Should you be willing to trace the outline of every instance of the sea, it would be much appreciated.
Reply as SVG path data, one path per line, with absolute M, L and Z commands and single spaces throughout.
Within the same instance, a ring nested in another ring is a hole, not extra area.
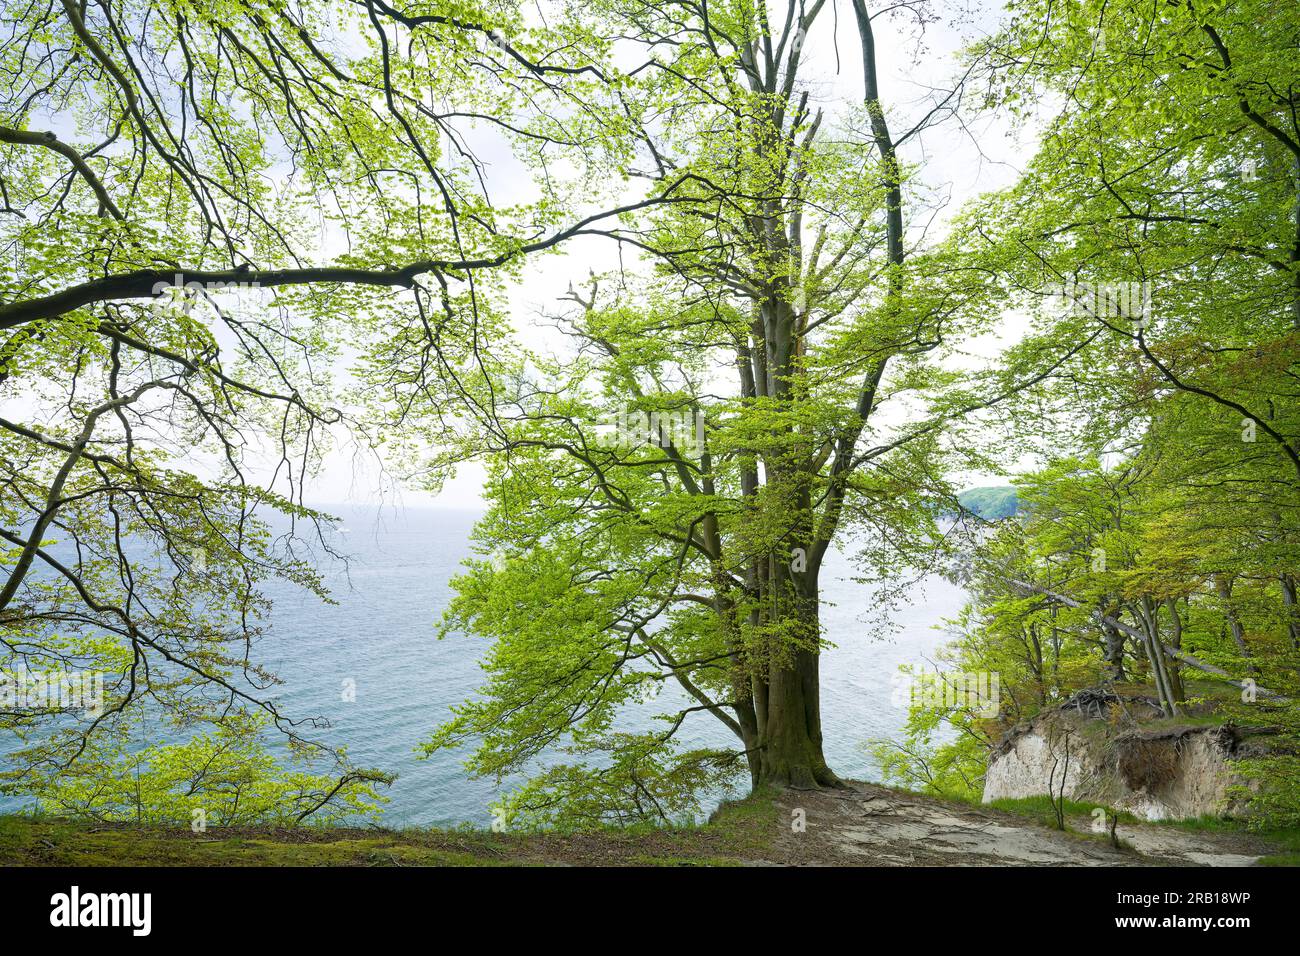
M 470 777 L 463 765 L 467 752 L 450 749 L 423 758 L 418 749 L 457 704 L 476 695 L 488 676 L 480 665 L 489 645 L 483 637 L 456 633 L 439 639 L 437 625 L 453 594 L 450 582 L 471 554 L 470 533 L 481 513 L 468 508 L 388 507 L 329 507 L 340 519 L 331 541 L 347 557 L 347 562 L 326 561 L 321 566 L 335 604 L 281 583 L 266 589 L 274 605 L 266 635 L 255 647 L 255 659 L 284 680 L 273 692 L 282 712 L 291 717 L 323 717 L 330 725 L 315 734 L 331 743 L 346 745 L 351 762 L 397 774 L 396 782 L 381 791 L 387 799 L 381 822 L 388 827 L 491 825 L 491 805 L 522 777 L 500 781 Z M 846 554 L 832 551 L 824 567 L 822 621 L 831 647 L 824 652 L 821 670 L 824 746 L 829 765 L 844 779 L 877 780 L 880 774 L 871 753 L 873 743 L 901 737 L 907 716 L 906 687 L 898 677 L 901 664 L 930 668 L 938 650 L 952 638 L 944 622 L 956 616 L 966 596 L 958 586 L 935 574 L 921 574 L 899 605 L 884 613 L 875 586 L 862 582 Z M 706 712 L 689 714 L 678 736 L 689 745 L 734 746 L 732 735 Z M 657 701 L 634 708 L 628 719 L 646 724 L 675 701 L 670 690 Z M 4 800 L 0 811 L 13 812 L 28 801 Z

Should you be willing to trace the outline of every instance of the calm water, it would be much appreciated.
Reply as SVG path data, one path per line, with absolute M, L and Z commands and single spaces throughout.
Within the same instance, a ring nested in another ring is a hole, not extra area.
M 407 509 L 397 513 L 391 509 L 344 512 L 345 548 L 353 556 L 348 574 L 331 578 L 338 606 L 327 606 L 298 594 L 277 595 L 273 636 L 262 645 L 263 658 L 286 682 L 280 694 L 288 713 L 327 716 L 331 722 L 330 738 L 347 744 L 353 761 L 398 773 L 385 814 L 388 825 L 487 825 L 497 790 L 492 781 L 468 779 L 461 765 L 466 755 L 450 750 L 421 761 L 415 748 L 448 713 L 448 707 L 472 695 L 486 676 L 477 664 L 486 646 L 481 638 L 455 635 L 437 641 L 434 626 L 451 596 L 448 581 L 469 554 L 468 535 L 476 513 L 436 509 Z M 845 559 L 833 554 L 824 573 L 824 623 L 836 647 L 825 654 L 822 671 L 823 719 L 828 761 L 840 775 L 864 780 L 877 776 L 865 745 L 871 739 L 899 735 L 906 710 L 891 703 L 892 679 L 902 661 L 924 662 L 948 639 L 936 625 L 955 615 L 963 598 L 962 591 L 940 578 L 929 577 L 913 592 L 908 607 L 892 614 L 893 630 L 872 619 L 872 590 L 854 581 Z M 682 734 L 693 743 L 735 744 L 729 733 L 706 714 L 692 714 Z M 341 701 L 344 679 L 355 680 L 356 702 Z
M 330 742 L 346 744 L 353 762 L 399 774 L 386 793 L 386 825 L 488 825 L 498 790 L 494 781 L 470 779 L 463 769 L 464 751 L 444 751 L 428 759 L 418 759 L 416 748 L 449 714 L 449 707 L 473 695 L 486 676 L 478 664 L 487 646 L 483 639 L 459 634 L 436 640 L 436 624 L 452 595 L 448 583 L 470 552 L 468 537 L 477 512 L 430 508 L 390 509 L 331 509 L 344 520 L 336 548 L 350 555 L 349 566 L 329 569 L 326 577 L 338 604 L 328 606 L 312 596 L 286 588 L 269 591 L 275 605 L 270 632 L 256 650 L 259 660 L 286 681 L 275 692 L 287 717 L 326 717 L 332 726 L 320 734 Z M 870 587 L 854 582 L 846 559 L 832 553 L 823 572 L 823 622 L 835 647 L 824 654 L 822 670 L 823 722 L 827 758 L 840 776 L 874 780 L 876 773 L 866 745 L 872 740 L 900 735 L 907 711 L 891 702 L 893 679 L 901 663 L 928 661 L 947 638 L 938 625 L 958 612 L 964 593 L 940 577 L 926 578 L 912 593 L 905 607 L 891 614 L 892 628 L 881 623 Z M 691 714 L 678 735 L 686 743 L 734 746 L 734 738 L 708 714 Z M 672 688 L 655 703 L 637 709 L 629 719 L 644 726 L 652 713 L 670 708 L 676 697 Z M 30 801 L 0 800 L 0 811 L 9 812 Z M 354 682 L 355 701 L 344 701 L 344 681 Z

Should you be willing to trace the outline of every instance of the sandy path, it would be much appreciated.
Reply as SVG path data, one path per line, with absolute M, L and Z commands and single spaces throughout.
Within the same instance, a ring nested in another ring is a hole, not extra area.
M 777 844 L 782 862 L 807 865 L 1021 865 L 1140 866 L 1149 865 L 1240 866 L 1252 864 L 1270 848 L 1242 834 L 1195 833 L 1155 825 L 1121 824 L 1118 833 L 1134 849 L 1117 851 L 1105 840 L 1046 828 L 1014 814 L 972 806 L 958 805 L 856 782 L 844 791 L 787 791 L 779 801 L 792 825 L 798 818 L 796 811 L 803 811 L 806 830 L 785 832 Z M 1086 818 L 1069 821 L 1075 830 L 1087 832 L 1091 821 Z

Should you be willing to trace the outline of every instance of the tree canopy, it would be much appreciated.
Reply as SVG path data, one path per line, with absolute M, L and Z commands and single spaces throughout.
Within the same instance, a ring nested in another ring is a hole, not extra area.
M 200 795 L 228 818 L 333 819 L 370 810 L 389 776 L 315 740 L 316 717 L 283 713 L 255 647 L 268 619 L 267 583 L 278 579 L 327 597 L 320 568 L 337 555 L 329 520 L 304 493 L 314 471 L 345 440 L 430 490 L 469 462 L 486 468 L 488 509 L 442 630 L 486 638 L 486 686 L 429 737 L 427 752 L 467 744 L 471 772 L 499 778 L 546 767 L 506 800 L 507 815 L 526 825 L 674 820 L 737 783 L 835 787 L 820 720 L 822 570 L 832 548 L 845 552 L 882 603 L 910 580 L 964 555 L 971 595 L 952 654 L 956 666 L 1004 674 L 1002 717 L 921 707 L 889 772 L 949 792 L 976 787 L 984 748 L 1007 723 L 1091 682 L 1141 680 L 1174 718 L 1210 683 L 1255 693 L 1246 712 L 1295 730 L 1300 544 L 1300 64 L 1296 8 L 1263 0 L 1013 0 L 994 34 L 975 39 L 922 97 L 888 88 L 880 54 L 916 42 L 943 12 L 925 1 L 596 0 L 538 5 L 444 0 L 214 3 L 6 2 L 0 63 L 0 246 L 10 266 L 0 281 L 0 670 L 105 674 L 103 705 L 75 720 L 66 705 L 0 707 L 0 725 L 18 737 L 0 786 L 104 817 L 141 812 L 141 794 L 102 783 L 127 766 L 145 775 L 150 813 L 181 818 Z M 956 139 L 991 116 L 1038 145 L 1014 184 L 948 211 L 918 144 L 935 128 Z M 510 296 L 537 260 L 596 237 L 619 262 L 580 270 L 540 324 L 520 315 Z M 811 50 L 839 51 L 851 37 L 853 92 L 830 102 Z M 944 719 L 965 733 L 925 774 L 916 760 Z M 141 750 L 134 735 L 143 715 L 162 715 L 174 737 Z M 1027 330 L 990 361 L 975 346 L 1022 318 Z M 959 492 L 972 474 L 1012 476 L 1014 488 Z M 728 746 L 687 744 L 698 720 L 716 723 Z M 273 730 L 306 765 L 288 766 L 263 750 Z

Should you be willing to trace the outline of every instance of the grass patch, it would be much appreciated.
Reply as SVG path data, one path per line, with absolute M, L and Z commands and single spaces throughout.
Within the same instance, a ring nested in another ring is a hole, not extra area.
M 1260 827 L 1245 820 L 1207 816 L 1192 819 L 1157 821 L 1157 825 L 1189 831 L 1219 834 L 1237 834 L 1250 837 L 1274 846 L 1277 852 L 1261 857 L 1258 865 L 1273 866 L 1300 866 L 1300 829 Z
M 1045 795 L 1037 795 L 1023 798 L 1005 798 L 992 801 L 984 805 L 989 807 L 1032 819 L 1036 822 L 1052 828 L 1056 828 L 1056 817 L 1051 798 Z M 1067 818 L 1074 816 L 1091 816 L 1095 809 L 1110 810 L 1103 804 L 1065 800 L 1064 813 Z M 1144 822 L 1128 811 L 1118 811 L 1119 823 L 1138 823 Z
M 186 827 L 149 826 L 70 820 L 38 815 L 0 815 L 0 866 L 525 866 L 553 864 L 659 866 L 736 866 L 763 859 L 778 829 L 778 809 L 772 791 L 724 804 L 706 825 L 666 828 L 608 829 L 576 832 L 500 833 L 465 828 L 446 830 L 412 828 L 395 830 L 330 827 L 209 829 L 206 833 L 194 834 Z

